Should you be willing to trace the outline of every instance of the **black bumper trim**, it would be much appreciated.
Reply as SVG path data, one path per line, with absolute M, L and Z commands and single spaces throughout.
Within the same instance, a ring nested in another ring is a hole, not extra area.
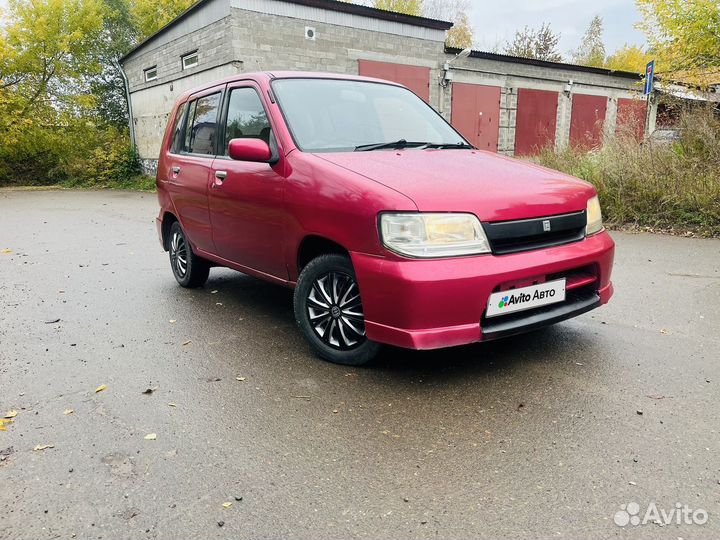
M 554 306 L 550 306 L 542 311 L 509 320 L 493 322 L 485 322 L 481 327 L 482 332 L 481 341 L 487 341 L 497 339 L 527 332 L 563 321 L 601 306 L 600 297 L 596 292 L 590 296 Z

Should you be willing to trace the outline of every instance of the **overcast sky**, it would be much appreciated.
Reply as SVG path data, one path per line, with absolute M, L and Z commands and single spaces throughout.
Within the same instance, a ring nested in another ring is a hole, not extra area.
M 604 19 L 604 39 L 608 54 L 612 52 L 625 43 L 641 45 L 645 43 L 644 34 L 633 27 L 641 19 L 633 0 L 471 0 L 471 22 L 475 33 L 476 47 L 486 50 L 492 50 L 496 45 L 512 38 L 516 30 L 525 26 L 538 27 L 544 22 L 548 22 L 554 31 L 561 33 L 560 52 L 567 56 L 569 52 L 577 48 L 581 38 L 594 15 L 598 14 Z
M 490 50 L 513 37 L 516 30 L 525 26 L 538 27 L 544 21 L 549 22 L 554 31 L 561 33 L 560 51 L 566 56 L 578 46 L 581 37 L 593 16 L 598 13 L 603 18 L 605 31 L 604 36 L 608 54 L 612 52 L 626 42 L 640 45 L 645 42 L 644 35 L 633 26 L 641 18 L 632 0 L 470 0 L 471 8 L 471 22 L 474 28 L 476 47 L 485 50 Z M 7 8 L 7 0 L 0 0 L 0 9 Z

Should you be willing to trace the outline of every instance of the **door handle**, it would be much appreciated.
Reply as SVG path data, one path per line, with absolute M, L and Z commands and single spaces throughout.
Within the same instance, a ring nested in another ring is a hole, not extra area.
M 172 172 L 176 174 L 179 174 L 180 170 L 180 167 L 178 166 L 173 166 L 171 169 Z
M 214 173 L 215 178 L 212 183 L 211 186 L 213 188 L 217 188 L 222 186 L 224 181 L 227 176 L 227 172 L 219 170 Z

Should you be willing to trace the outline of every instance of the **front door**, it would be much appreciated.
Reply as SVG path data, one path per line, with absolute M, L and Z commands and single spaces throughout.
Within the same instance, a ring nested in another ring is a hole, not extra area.
M 283 171 L 283 157 L 275 164 L 235 161 L 227 156 L 228 142 L 235 138 L 260 138 L 271 144 L 276 145 L 270 120 L 262 101 L 260 89 L 252 83 L 246 81 L 228 85 L 224 105 L 220 131 L 221 143 L 219 154 L 213 163 L 213 177 L 209 194 L 209 203 L 216 253 L 221 257 L 237 265 L 286 280 L 288 276 L 283 247 L 284 216 L 283 199 L 284 180 Z

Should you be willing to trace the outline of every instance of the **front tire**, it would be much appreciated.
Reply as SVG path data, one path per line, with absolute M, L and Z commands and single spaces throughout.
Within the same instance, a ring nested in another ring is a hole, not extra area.
M 170 262 L 174 277 L 182 287 L 191 288 L 196 288 L 204 285 L 208 278 L 209 274 L 210 264 L 206 260 L 201 258 L 194 254 L 185 234 L 177 220 L 171 227 L 168 242 Z
M 381 345 L 368 339 L 365 334 L 365 322 L 360 293 L 352 263 L 348 256 L 337 254 L 329 254 L 319 256 L 306 265 L 300 274 L 294 294 L 294 310 L 297 323 L 316 354 L 326 360 L 337 364 L 358 366 L 370 362 L 379 352 Z

